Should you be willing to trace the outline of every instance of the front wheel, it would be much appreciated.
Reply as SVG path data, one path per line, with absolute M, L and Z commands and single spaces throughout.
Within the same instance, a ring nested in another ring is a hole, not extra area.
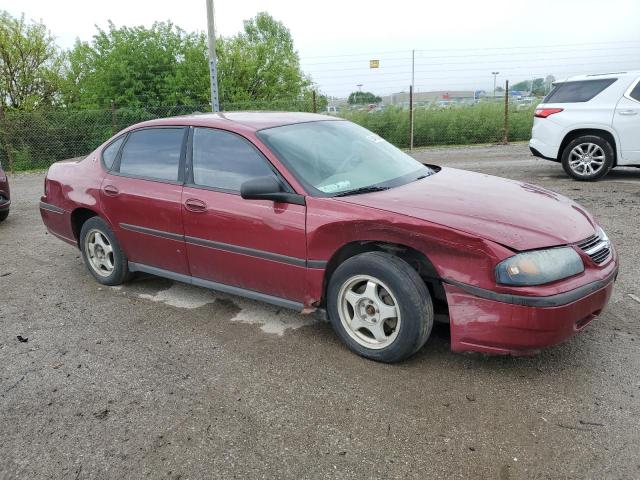
M 330 280 L 327 300 L 329 316 L 333 328 L 341 339 L 351 350 L 360 355 L 374 360 L 389 363 L 404 360 L 417 352 L 426 342 L 432 329 L 434 316 L 431 297 L 425 283 L 411 266 L 398 257 L 382 252 L 367 252 L 348 259 L 337 268 Z
M 128 268 L 128 259 L 121 249 L 113 232 L 107 223 L 99 217 L 92 217 L 83 224 L 80 235 L 80 246 L 84 262 L 89 271 L 99 283 L 110 286 L 119 285 L 128 279 L 130 275 Z
M 596 135 L 585 135 L 572 140 L 564 149 L 562 153 L 562 164 L 565 171 L 568 175 L 577 180 L 584 181 L 592 181 L 597 180 L 605 176 L 612 169 L 614 162 L 614 150 L 611 144 L 605 139 Z
M 7 219 L 9 214 L 9 210 L 5 210 L 5 211 L 0 212 L 0 222 L 1 222 Z

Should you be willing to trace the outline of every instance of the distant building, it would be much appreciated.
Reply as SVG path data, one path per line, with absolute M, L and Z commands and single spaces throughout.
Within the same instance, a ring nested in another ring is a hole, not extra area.
M 479 97 L 476 91 L 462 91 L 450 90 L 447 91 L 415 92 L 413 98 L 414 103 L 417 105 L 422 105 L 433 104 L 442 101 L 449 101 L 459 103 L 471 102 Z M 384 105 L 404 105 L 409 103 L 409 92 L 399 92 L 381 98 Z

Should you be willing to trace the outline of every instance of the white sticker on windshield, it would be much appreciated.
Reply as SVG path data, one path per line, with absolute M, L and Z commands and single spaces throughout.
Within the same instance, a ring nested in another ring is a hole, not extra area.
M 377 135 L 373 134 L 368 136 L 367 135 L 367 139 L 371 140 L 372 142 L 377 143 L 384 142 L 384 139 Z
M 323 192 L 328 193 L 333 193 L 337 191 L 343 190 L 348 188 L 352 184 L 348 181 L 342 181 L 335 183 L 317 187 L 317 188 Z

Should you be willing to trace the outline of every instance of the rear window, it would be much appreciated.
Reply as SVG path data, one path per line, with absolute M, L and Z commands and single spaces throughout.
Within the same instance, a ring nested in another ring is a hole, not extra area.
M 117 139 L 107 146 L 103 151 L 102 156 L 105 166 L 109 170 L 111 170 L 115 159 L 122 143 L 126 135 L 123 135 Z
M 597 80 L 592 80 L 558 83 L 542 102 L 544 103 L 573 103 L 586 102 L 590 100 L 614 83 L 618 79 L 601 79 Z

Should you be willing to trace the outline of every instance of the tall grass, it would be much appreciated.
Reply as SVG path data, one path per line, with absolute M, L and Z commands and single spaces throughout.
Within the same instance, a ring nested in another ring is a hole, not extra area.
M 496 103 L 482 103 L 471 106 L 462 106 L 445 109 L 438 109 L 419 107 L 414 110 L 414 146 L 464 145 L 502 142 L 504 135 L 504 105 Z M 409 110 L 396 107 L 388 107 L 381 111 L 366 112 L 358 111 L 347 111 L 340 115 L 344 118 L 359 124 L 373 131 L 395 145 L 404 148 L 409 147 Z M 509 141 L 528 140 L 530 136 L 533 120 L 533 107 L 518 110 L 515 105 L 509 107 Z

